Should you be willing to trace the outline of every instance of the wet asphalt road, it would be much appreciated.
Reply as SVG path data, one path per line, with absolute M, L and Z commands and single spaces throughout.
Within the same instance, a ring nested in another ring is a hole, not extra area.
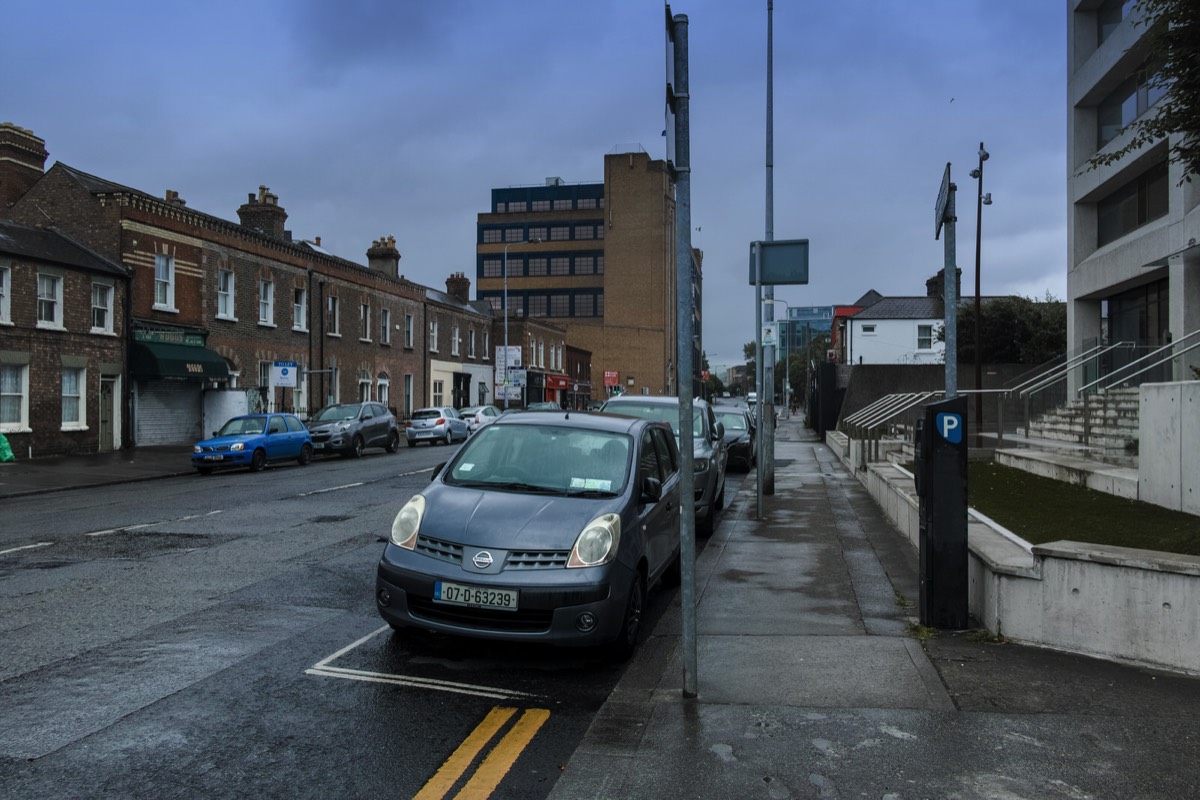
M 496 798 L 544 798 L 624 668 L 587 652 L 510 647 L 418 634 L 395 635 L 383 626 L 372 604 L 374 569 L 394 513 L 452 450 L 422 447 L 390 455 L 372 451 L 364 460 L 321 459 L 310 467 L 281 466 L 258 473 L 222 473 L 6 500 L 0 537 L 0 593 L 3 645 L 0 667 L 0 781 L 6 798 L 75 797 L 411 797 L 432 783 L 431 797 L 450 796 L 472 781 Z M 451 757 L 477 728 L 507 714 L 487 746 L 460 769 Z M 667 608 L 673 593 L 660 589 L 651 594 L 647 630 Z M 731 497 L 742 476 L 730 474 Z

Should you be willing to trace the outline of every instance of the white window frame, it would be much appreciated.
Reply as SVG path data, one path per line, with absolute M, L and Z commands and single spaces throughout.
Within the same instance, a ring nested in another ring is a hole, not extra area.
M 377 375 L 377 401 L 390 411 L 390 379 L 388 373 L 382 372 Z
M 19 433 L 30 432 L 29 421 L 29 364 L 0 363 L 0 405 L 4 398 L 19 397 L 17 419 L 12 421 L 0 421 L 0 432 L 7 433 Z M 19 392 L 12 392 L 4 393 L 3 372 L 7 370 L 15 370 L 18 376 Z
M 359 389 L 357 402 L 364 403 L 371 401 L 371 380 L 370 375 L 364 371 L 360 373 L 358 384 Z
M 39 271 L 37 275 L 37 328 L 64 330 L 63 319 L 63 288 L 64 280 L 62 274 L 43 271 Z M 52 319 L 43 318 L 43 303 L 52 303 Z M 50 281 L 53 288 L 52 296 L 43 291 L 43 280 Z
M 235 310 L 235 295 L 236 277 L 233 270 L 219 269 L 217 275 L 217 318 L 232 321 L 237 321 Z
M 472 359 L 476 358 L 477 349 L 476 348 L 477 333 L 475 329 L 471 328 L 468 333 L 468 357 Z
M 259 296 L 258 325 L 265 327 L 276 327 L 274 323 L 274 302 L 275 296 L 274 289 L 275 285 L 274 281 L 259 279 Z
M 330 368 L 330 380 L 331 382 L 328 393 L 330 398 L 329 404 L 333 404 L 340 403 L 340 372 L 338 367 L 335 366 Z
M 359 340 L 363 342 L 370 342 L 371 324 L 371 311 L 369 302 L 367 303 L 360 303 L 360 323 Z
M 411 417 L 413 411 L 414 397 L 414 375 L 410 373 L 406 373 L 403 377 L 403 401 L 404 406 L 402 410 L 403 416 L 407 418 Z
M 110 335 L 114 335 L 114 320 L 113 313 L 114 307 L 115 287 L 111 283 L 103 281 L 93 281 L 92 285 L 91 308 L 91 317 L 92 321 L 90 333 Z M 96 325 L 97 310 L 101 310 L 104 316 L 102 325 Z M 99 289 L 104 296 L 102 304 L 97 305 L 97 293 Z
M 409 314 L 405 314 L 404 325 L 404 347 L 410 349 L 414 347 L 414 335 L 415 328 L 413 315 Z
M 154 309 L 177 313 L 178 310 L 175 305 L 175 258 L 158 252 L 155 256 L 154 277 Z
M 439 407 L 444 405 L 444 388 L 445 382 L 441 379 L 437 379 L 433 381 L 432 405 Z
M 437 340 L 438 338 L 438 323 L 437 318 L 430 320 L 429 331 L 429 352 L 434 353 L 438 352 Z
M 490 360 L 490 331 L 484 329 L 483 334 L 483 360 L 487 361 Z
M 12 325 L 11 314 L 11 301 L 12 271 L 9 264 L 0 265 L 0 324 L 7 325 Z
M 307 289 L 302 287 L 294 287 L 293 298 L 293 330 L 303 332 L 307 332 L 307 322 L 308 298 Z
M 458 357 L 460 352 L 460 344 L 459 346 L 460 332 L 459 326 L 457 322 L 455 322 L 452 327 L 451 334 L 451 355 L 454 357 Z
M 934 336 L 933 331 L 934 326 L 931 324 L 917 324 L 917 349 L 924 351 L 933 349 Z M 921 344 L 924 340 L 925 344 Z M 925 333 L 922 332 L 924 329 Z
M 381 308 L 380 313 L 380 343 L 384 345 L 390 345 L 391 341 L 391 331 L 390 310 L 385 308 Z
M 87 394 L 86 390 L 87 372 L 86 368 L 63 367 L 60 389 L 62 413 L 61 430 L 66 431 L 87 431 L 86 406 Z M 67 395 L 67 379 L 69 374 L 74 376 L 76 394 Z M 68 399 L 75 402 L 75 413 L 73 419 L 68 418 Z
M 863 323 L 861 329 L 861 333 L 864 335 L 876 335 L 876 324 L 869 324 Z

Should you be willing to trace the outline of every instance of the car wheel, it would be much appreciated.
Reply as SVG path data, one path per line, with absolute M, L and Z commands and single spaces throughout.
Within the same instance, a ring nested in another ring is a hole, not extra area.
M 451 429 L 447 429 L 444 441 L 446 445 L 453 445 L 453 432 Z
M 645 589 L 643 579 L 640 572 L 634 576 L 626 603 L 623 622 L 620 632 L 615 640 L 609 645 L 608 652 L 613 659 L 622 661 L 628 659 L 632 654 L 636 646 L 641 627 L 641 621 L 644 608 Z
M 266 457 L 265 450 L 260 448 L 254 451 L 250 466 L 250 470 L 256 472 L 260 471 L 265 467 L 266 461 Z
M 723 478 L 722 480 L 719 492 L 715 500 L 715 509 L 719 511 L 725 508 L 725 482 Z
M 393 432 L 389 437 L 385 450 L 389 453 L 394 453 L 398 451 L 399 445 L 399 437 L 397 433 Z
M 302 466 L 306 466 L 311 462 L 313 455 L 313 451 L 311 445 L 306 442 L 302 447 L 298 459 L 298 463 Z
M 361 436 L 356 435 L 352 442 L 350 454 L 352 458 L 361 458 L 365 448 L 364 442 Z
M 200 475 L 205 476 L 213 474 L 213 467 L 197 467 L 197 471 Z

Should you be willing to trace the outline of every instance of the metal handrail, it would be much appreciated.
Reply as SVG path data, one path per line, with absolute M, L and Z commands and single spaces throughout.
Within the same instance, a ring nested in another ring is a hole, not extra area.
M 914 393 L 898 397 L 896 401 L 887 408 L 883 409 L 877 414 L 864 423 L 862 427 L 866 430 L 872 430 L 910 409 L 922 404 L 932 397 L 943 394 L 942 390 Z
M 897 397 L 904 397 L 910 395 L 894 394 L 889 394 L 881 397 L 854 413 L 845 418 L 843 422 L 849 424 L 856 424 L 862 419 L 868 418 L 879 410 L 892 404 Z
M 1200 336 L 1200 328 L 1178 340 L 1168 343 L 1133 361 L 1120 367 L 1107 375 L 1097 379 L 1086 385 L 1077 389 L 1077 394 L 1082 395 L 1093 387 L 1097 387 L 1101 390 L 1110 388 L 1118 383 L 1130 380 L 1148 371 L 1171 361 L 1188 352 L 1200 346 L 1200 340 L 1178 352 L 1159 358 L 1146 366 L 1124 377 L 1118 379 L 1114 377 L 1127 369 L 1167 351 L 1171 351 L 1177 346 L 1196 336 Z
M 1123 341 L 1108 346 L 1101 349 L 1099 345 L 1069 360 L 1062 366 L 1050 371 L 1042 376 L 1037 376 L 1029 381 L 1023 387 L 1013 387 L 1021 397 L 1034 394 L 1050 385 L 1066 378 L 1069 372 L 1088 360 L 1100 357 L 1115 349 L 1124 347 L 1131 348 L 1135 346 L 1135 342 Z M 1033 381 L 1037 381 L 1029 386 Z

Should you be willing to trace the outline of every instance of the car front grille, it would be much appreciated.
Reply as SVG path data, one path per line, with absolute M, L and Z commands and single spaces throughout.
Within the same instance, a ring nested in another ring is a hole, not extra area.
M 202 446 L 201 449 L 202 452 L 224 452 L 229 451 L 229 445 L 225 445 L 215 446 L 207 445 L 209 446 Z
M 424 555 L 451 563 L 461 565 L 463 558 L 463 546 L 435 539 L 419 534 L 415 550 Z
M 569 551 L 549 551 L 541 552 L 513 551 L 508 554 L 505 566 L 506 569 L 522 570 L 539 569 L 552 569 L 565 568 L 569 557 Z

